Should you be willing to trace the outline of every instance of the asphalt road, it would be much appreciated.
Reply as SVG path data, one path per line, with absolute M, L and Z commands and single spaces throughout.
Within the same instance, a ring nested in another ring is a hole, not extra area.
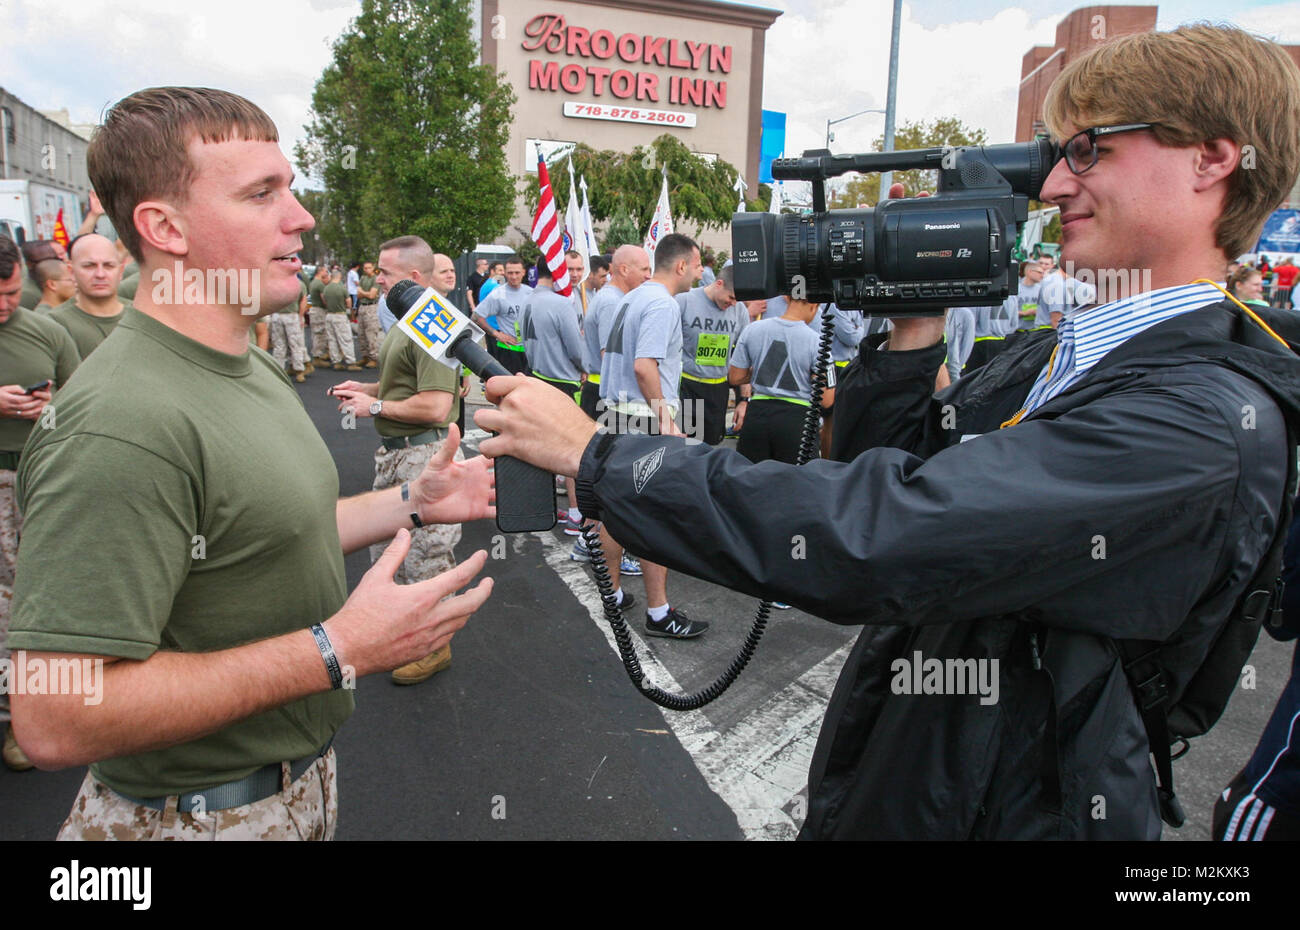
M 497 581 L 493 597 L 454 640 L 452 667 L 415 687 L 396 687 L 383 675 L 359 682 L 356 713 L 335 739 L 340 761 L 341 839 L 691 839 L 792 838 L 804 816 L 807 765 L 827 698 L 857 628 L 837 627 L 793 610 L 776 612 L 754 660 L 729 693 L 699 713 L 664 712 L 637 694 L 614 653 L 588 568 L 567 558 L 572 540 L 559 531 L 503 537 L 490 522 L 467 525 L 456 553 L 463 557 L 482 547 L 497 554 L 484 571 Z M 1239 691 L 1217 727 L 1175 765 L 1176 783 L 1190 822 L 1180 831 L 1166 829 L 1166 839 L 1207 839 L 1214 797 L 1247 759 L 1289 673 L 1290 649 L 1263 636 L 1253 658 L 1256 689 Z M 637 643 L 649 676 L 660 686 L 693 691 L 714 680 L 738 648 L 751 622 L 755 601 L 675 574 L 668 581 L 671 602 L 714 624 L 707 636 L 690 642 L 653 640 Z M 16 774 L 0 767 L 0 839 L 51 839 L 84 777 L 84 769 Z M 324 390 L 346 374 L 322 370 L 297 388 L 339 465 L 341 494 L 369 490 L 376 439 L 369 420 L 347 430 Z M 349 587 L 370 567 L 365 552 L 347 557 Z M 642 584 L 633 578 L 628 586 L 644 605 Z M 471 454 L 479 437 L 471 433 L 465 447 Z

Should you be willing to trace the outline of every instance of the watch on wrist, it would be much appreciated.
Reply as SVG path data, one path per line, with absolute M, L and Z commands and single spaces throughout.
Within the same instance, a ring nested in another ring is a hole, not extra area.
M 381 414 L 383 407 L 383 400 L 374 400 L 369 407 L 369 412 L 371 416 L 378 416 Z

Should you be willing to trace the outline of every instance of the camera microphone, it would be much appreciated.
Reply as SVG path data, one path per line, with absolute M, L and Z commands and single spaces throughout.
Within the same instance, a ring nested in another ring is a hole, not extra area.
M 483 332 L 453 305 L 431 288 L 422 289 L 413 281 L 405 279 L 392 286 L 386 294 L 387 305 L 399 320 L 396 326 L 431 357 L 453 369 L 462 364 L 482 380 L 511 373 L 474 340 Z M 525 532 L 549 530 L 555 525 L 554 477 L 551 473 L 511 457 L 499 457 L 495 464 L 497 496 L 497 525 L 504 532 Z

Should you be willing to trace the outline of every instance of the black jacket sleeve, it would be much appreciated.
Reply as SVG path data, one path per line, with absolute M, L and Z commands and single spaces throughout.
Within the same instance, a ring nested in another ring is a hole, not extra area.
M 845 369 L 836 389 L 836 413 L 832 436 L 832 458 L 847 462 L 869 448 L 886 447 L 907 450 L 925 459 L 947 445 L 949 439 L 933 420 L 939 414 L 933 397 L 935 380 L 946 355 L 946 345 L 942 340 L 935 345 L 924 349 L 894 352 L 870 347 L 865 340 L 858 355 Z
M 1114 392 L 1054 419 L 1035 419 L 946 448 L 927 459 L 893 448 L 871 448 L 849 463 L 817 461 L 798 467 L 775 462 L 750 463 L 735 452 L 663 437 L 597 435 L 585 451 L 579 474 L 580 503 L 587 517 L 603 518 L 614 537 L 641 556 L 738 591 L 791 603 L 815 615 L 840 623 L 938 623 L 1030 610 L 1045 624 L 1119 637 L 1163 639 L 1175 630 L 1211 585 L 1246 582 L 1271 537 L 1285 477 L 1281 414 L 1256 385 L 1238 378 L 1235 393 L 1215 384 Z M 1260 405 L 1260 428 L 1246 431 L 1230 416 L 1244 401 Z

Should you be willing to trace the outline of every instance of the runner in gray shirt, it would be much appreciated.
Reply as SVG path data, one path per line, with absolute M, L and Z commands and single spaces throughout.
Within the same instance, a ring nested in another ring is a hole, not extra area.
M 682 353 L 682 371 L 679 396 L 682 402 L 683 425 L 687 433 L 712 446 L 721 443 L 725 429 L 729 386 L 727 382 L 728 363 L 738 335 L 749 323 L 748 313 L 735 301 L 732 266 L 726 265 L 712 284 L 678 295 L 676 299 L 681 311 Z
M 651 402 L 661 400 L 675 414 L 678 403 L 678 384 L 682 367 L 682 337 L 679 306 L 664 283 L 653 278 L 627 294 L 613 315 L 609 337 L 606 342 L 601 372 L 601 395 L 607 406 L 626 412 L 642 412 L 630 409 L 629 404 L 659 406 Z M 636 361 L 645 359 L 655 361 L 659 393 L 658 397 L 647 397 L 638 378 Z
M 583 323 L 584 345 L 584 367 L 589 377 L 582 390 L 582 409 L 593 419 L 598 419 L 600 410 L 600 376 L 603 348 L 609 336 L 614 315 L 621 306 L 625 294 L 643 283 L 650 277 L 650 265 L 648 253 L 641 246 L 623 245 L 616 250 L 611 258 L 608 280 L 589 304 L 587 316 Z
M 518 257 L 506 260 L 506 283 L 495 288 L 478 304 L 477 313 L 484 318 L 495 315 L 498 322 L 497 331 L 501 334 L 496 343 L 502 363 L 514 374 L 522 373 L 526 366 L 525 354 L 520 339 L 519 320 L 533 288 L 522 283 L 524 275 L 524 264 Z
M 553 383 L 562 390 L 572 395 L 577 403 L 582 374 L 581 369 L 583 347 L 579 326 L 579 319 L 572 300 L 555 292 L 550 271 L 540 262 L 538 268 L 538 285 L 533 291 L 523 313 L 520 326 L 530 373 Z

